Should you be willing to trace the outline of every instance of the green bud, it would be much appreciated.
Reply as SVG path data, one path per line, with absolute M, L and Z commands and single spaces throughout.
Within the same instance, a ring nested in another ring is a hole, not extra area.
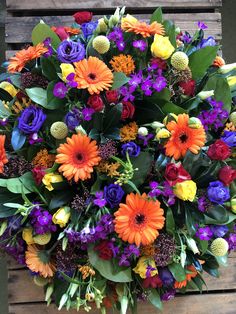
M 203 91 L 197 94 L 196 96 L 202 100 L 204 100 L 214 95 L 214 90 L 211 90 L 207 91 Z

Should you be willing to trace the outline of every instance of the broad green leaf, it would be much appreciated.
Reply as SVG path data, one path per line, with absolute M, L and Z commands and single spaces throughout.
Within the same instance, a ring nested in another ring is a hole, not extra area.
M 11 112 L 4 106 L 2 101 L 0 99 L 0 117 L 1 119 L 8 118 L 11 114 Z
M 202 240 L 201 239 L 198 243 L 198 246 L 202 254 L 203 254 L 207 251 L 208 247 L 208 241 Z
M 16 127 L 12 130 L 11 139 L 11 144 L 13 148 L 15 151 L 20 150 L 23 146 L 26 140 L 26 135 L 21 132 L 18 127 Z
M 34 102 L 46 108 L 47 108 L 47 91 L 43 89 L 38 87 L 33 87 L 35 88 L 29 88 L 25 90 L 30 99 Z
M 160 296 L 156 289 L 150 289 L 148 292 L 148 299 L 151 303 L 151 304 L 157 308 L 157 309 L 162 310 L 163 307 L 162 302 L 160 298 Z
M 114 72 L 113 75 L 113 84 L 111 89 L 114 90 L 115 90 L 121 87 L 127 83 L 130 79 L 130 78 L 126 76 L 123 72 Z
M 57 74 L 57 70 L 53 61 L 54 61 L 52 57 L 47 57 L 49 58 L 41 58 L 41 63 L 42 71 L 43 75 L 49 79 L 50 81 L 57 80 L 58 76 Z
M 175 232 L 175 223 L 172 210 L 170 209 L 172 208 L 168 208 L 166 214 L 166 231 L 171 234 L 174 234 Z
M 51 38 L 51 41 L 52 47 L 57 48 L 61 42 L 61 41 L 57 35 L 56 34 L 56 33 L 51 30 L 50 26 L 49 26 L 42 21 L 35 26 L 32 32 L 32 41 L 34 45 L 36 45 L 42 42 L 47 38 Z
M 204 48 L 203 48 L 196 51 L 192 53 L 189 57 L 189 66 L 192 72 L 192 75 L 194 80 L 198 80 L 202 78 L 206 73 L 207 69 L 211 66 L 217 54 L 219 47 L 217 46 L 211 47 L 213 46 L 209 46 Z
M 11 76 L 10 74 L 10 79 L 13 85 L 19 88 L 21 88 L 21 74 L 12 74 Z
M 225 224 L 229 223 L 229 213 L 231 213 L 227 210 L 221 205 L 217 205 L 215 206 L 211 206 L 204 215 L 206 225 L 207 224 L 216 224 L 218 225 Z M 235 216 L 234 219 L 236 219 L 236 215 L 233 216 Z
M 186 203 L 185 201 L 184 205 L 185 211 L 185 223 L 186 225 L 190 236 L 194 236 L 196 232 L 195 221 L 194 223 L 193 217 L 189 208 Z
M 170 271 L 176 280 L 176 281 L 180 282 L 186 279 L 186 274 L 184 269 L 179 262 L 177 265 L 177 263 L 173 263 L 169 265 L 168 266 L 168 267 Z
M 169 20 L 165 20 L 163 23 L 165 30 L 165 35 L 168 36 L 171 43 L 175 48 L 177 47 L 176 42 L 176 28 L 173 22 Z
M 156 21 L 156 22 L 161 23 L 163 22 L 163 17 L 162 10 L 160 7 L 156 9 L 152 15 L 150 21 L 150 23 L 152 23 Z
M 10 192 L 6 189 L 4 188 L 0 188 L 0 218 L 4 218 L 9 217 L 15 214 L 16 210 L 3 205 L 4 203 L 11 202 L 19 202 L 23 200 L 19 194 L 14 194 Z
M 49 205 L 49 209 L 52 210 L 63 206 L 64 205 L 65 205 L 71 200 L 73 196 L 70 190 L 66 190 L 62 191 L 58 191 L 52 198 Z
M 162 108 L 163 112 L 167 114 L 169 113 L 173 113 L 178 115 L 179 114 L 186 113 L 186 110 L 177 105 L 176 105 L 173 103 L 169 102 L 165 104 Z
M 2 187 L 6 187 L 8 190 L 9 191 L 16 194 L 22 194 L 22 192 L 26 194 L 33 192 L 35 188 L 35 182 L 34 180 L 31 172 L 28 172 L 26 173 L 20 177 L 7 179 L 0 179 L 0 186 Z
M 111 128 L 117 127 L 119 124 L 121 117 L 123 105 L 120 103 L 111 108 L 109 112 L 105 114 L 104 122 L 103 123 L 103 128 L 105 134 L 107 130 Z

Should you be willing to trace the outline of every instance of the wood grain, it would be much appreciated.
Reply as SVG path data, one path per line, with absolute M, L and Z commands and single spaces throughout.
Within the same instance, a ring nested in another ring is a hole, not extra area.
M 32 30 L 37 23 L 42 19 L 46 23 L 52 26 L 65 25 L 70 26 L 73 22 L 73 16 L 41 16 L 19 17 L 14 17 L 8 16 L 6 19 L 6 43 L 25 43 L 31 41 L 31 34 Z M 197 28 L 196 21 L 204 21 L 208 25 L 208 29 L 206 31 L 206 36 L 214 35 L 217 39 L 221 38 L 221 34 L 222 30 L 221 25 L 221 17 L 220 13 L 198 13 L 194 14 L 166 14 L 165 17 L 167 19 L 173 20 L 177 26 L 184 30 L 188 30 L 192 34 Z M 141 18 L 148 19 L 148 16 L 143 14 Z
M 57 10 L 59 9 L 64 10 L 68 9 L 71 10 L 88 9 L 109 8 L 113 8 L 118 6 L 122 6 L 138 8 L 149 7 L 156 7 L 161 6 L 167 8 L 211 8 L 218 7 L 222 5 L 222 0 L 138 0 L 140 1 L 134 0 L 88 0 L 84 1 L 72 0 L 63 1 L 65 0 L 36 0 L 32 1 L 26 0 L 7 0 L 6 2 L 8 10 L 51 10 L 49 9 Z
M 184 296 L 175 297 L 175 299 L 164 303 L 164 308 L 162 314 L 218 314 L 235 314 L 236 302 L 236 292 L 232 293 L 212 294 Z M 75 314 L 79 312 L 73 311 L 68 312 L 64 310 L 59 312 L 55 306 L 46 307 L 46 304 L 20 304 L 16 305 L 10 305 L 9 310 L 9 314 L 59 314 Z M 138 307 L 138 313 L 151 314 L 157 314 L 161 312 L 156 309 L 151 305 L 144 303 L 140 303 Z M 90 314 L 99 314 L 99 311 L 92 310 Z M 81 311 L 80 314 L 85 314 L 86 312 Z

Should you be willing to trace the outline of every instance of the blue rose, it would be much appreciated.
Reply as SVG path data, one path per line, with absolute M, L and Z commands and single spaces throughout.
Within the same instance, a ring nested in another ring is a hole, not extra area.
M 206 39 L 203 39 L 199 45 L 198 46 L 199 49 L 204 48 L 208 46 L 216 46 L 216 42 L 214 37 L 210 36 Z
M 57 56 L 60 62 L 65 63 L 70 63 L 77 62 L 85 58 L 85 49 L 83 44 L 79 42 L 75 42 L 70 40 L 65 40 L 61 42 L 57 49 Z
M 175 280 L 172 274 L 167 267 L 162 267 L 164 268 L 159 268 L 158 270 L 158 274 L 162 282 L 164 287 L 170 287 L 174 284 Z
M 236 147 L 236 132 L 234 131 L 225 131 L 222 137 L 221 138 L 225 143 L 226 144 L 231 147 Z
M 90 36 L 94 34 L 93 33 L 96 29 L 98 25 L 98 22 L 91 21 L 93 22 L 83 23 L 81 26 L 84 36 L 87 39 L 89 39 Z
M 104 197 L 107 202 L 111 208 L 118 206 L 122 199 L 124 195 L 124 192 L 120 185 L 114 184 L 110 184 L 109 186 L 105 186 L 104 189 Z
M 46 118 L 46 115 L 44 114 L 42 109 L 37 107 L 33 105 L 31 105 L 23 110 L 20 117 L 18 119 L 18 129 L 22 132 L 26 134 L 28 134 L 37 133 L 43 124 Z
M 65 117 L 65 122 L 68 128 L 72 131 L 78 126 L 79 126 L 80 122 L 80 114 L 79 109 L 75 108 L 73 108 L 72 111 L 68 112 L 66 116 Z
M 133 142 L 128 142 L 130 143 L 124 144 L 122 145 L 121 150 L 122 148 L 121 152 L 124 157 L 126 154 L 127 151 L 129 155 L 129 156 L 133 157 L 137 157 L 140 153 L 140 148 L 137 144 Z
M 218 204 L 222 204 L 225 202 L 230 199 L 230 195 L 229 188 L 223 185 L 223 183 L 219 181 L 213 181 L 215 182 L 210 182 L 209 186 L 207 190 L 207 194 L 209 199 L 212 203 Z

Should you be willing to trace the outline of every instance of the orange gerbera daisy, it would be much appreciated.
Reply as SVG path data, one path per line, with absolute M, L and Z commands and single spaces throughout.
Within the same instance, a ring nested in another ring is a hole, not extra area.
M 100 91 L 107 90 L 110 88 L 113 81 L 113 75 L 110 69 L 106 65 L 105 63 L 96 57 L 91 56 L 87 59 L 84 59 L 78 62 L 74 62 L 75 68 L 75 80 L 78 84 L 78 89 L 88 89 L 90 94 L 99 94 Z
M 113 70 L 117 72 L 122 72 L 126 74 L 127 75 L 129 75 L 134 72 L 135 68 L 135 64 L 133 59 L 131 55 L 127 55 L 121 54 L 117 56 L 114 56 L 110 62 L 111 65 Z
M 81 134 L 73 134 L 71 138 L 66 139 L 67 143 L 61 144 L 57 150 L 58 154 L 55 161 L 56 163 L 63 164 L 59 167 L 59 171 L 62 172 L 65 177 L 70 181 L 73 177 L 76 183 L 80 180 L 85 180 L 91 178 L 91 174 L 93 171 L 93 167 L 97 165 L 101 159 L 99 156 L 99 152 L 96 143 L 96 141 L 92 141 L 88 136 Z
M 204 146 L 206 139 L 206 135 L 203 126 L 201 125 L 197 128 L 191 128 L 188 123 L 189 123 L 189 116 L 186 114 L 179 114 L 177 121 L 174 120 L 168 123 L 166 127 L 171 132 L 171 136 L 166 145 L 165 144 L 166 151 L 166 155 L 171 157 L 173 156 L 175 160 L 177 160 L 182 157 L 184 157 L 188 150 L 195 154 L 197 154 L 201 147 Z
M 14 55 L 16 56 L 11 57 L 9 61 L 8 70 L 9 73 L 19 72 L 24 68 L 27 63 L 28 62 L 35 59 L 40 57 L 40 56 L 48 51 L 48 48 L 44 47 L 45 46 L 41 43 L 40 43 L 35 46 L 30 46 L 26 49 L 21 50 Z
M 150 25 L 145 22 L 141 22 L 131 15 L 127 14 L 127 16 L 121 20 L 121 29 L 127 32 L 133 32 L 133 33 L 142 35 L 144 38 L 149 37 L 156 34 L 163 35 L 165 34 L 164 28 L 162 24 L 155 22 L 151 23 Z
M 164 212 L 162 208 L 160 208 L 160 201 L 149 200 L 145 192 L 141 195 L 132 193 L 126 196 L 126 204 L 121 203 L 119 209 L 114 213 L 115 217 L 116 217 L 114 221 L 115 225 L 115 230 L 118 234 L 121 239 L 130 243 L 130 244 L 134 243 L 138 246 L 143 245 L 147 245 L 151 243 L 156 239 L 159 234 L 158 230 L 162 229 L 164 225 L 165 218 L 164 217 Z
M 187 270 L 192 272 L 191 273 L 187 273 L 186 275 L 186 279 L 185 280 L 180 282 L 176 281 L 174 285 L 175 290 L 176 289 L 180 289 L 184 287 L 186 287 L 187 283 L 193 278 L 197 276 L 198 273 L 197 272 L 196 268 L 192 265 L 191 265 L 187 267 Z
M 27 267 L 32 271 L 35 272 L 39 272 L 39 274 L 45 278 L 49 277 L 53 277 L 54 273 L 56 269 L 54 265 L 50 260 L 50 256 L 47 252 L 43 250 L 39 250 L 36 245 L 29 245 L 25 254 L 26 262 Z
M 0 135 L 0 173 L 3 173 L 4 169 L 4 163 L 5 165 L 8 161 L 6 154 L 5 147 L 4 149 L 5 141 L 6 136 L 4 135 Z

